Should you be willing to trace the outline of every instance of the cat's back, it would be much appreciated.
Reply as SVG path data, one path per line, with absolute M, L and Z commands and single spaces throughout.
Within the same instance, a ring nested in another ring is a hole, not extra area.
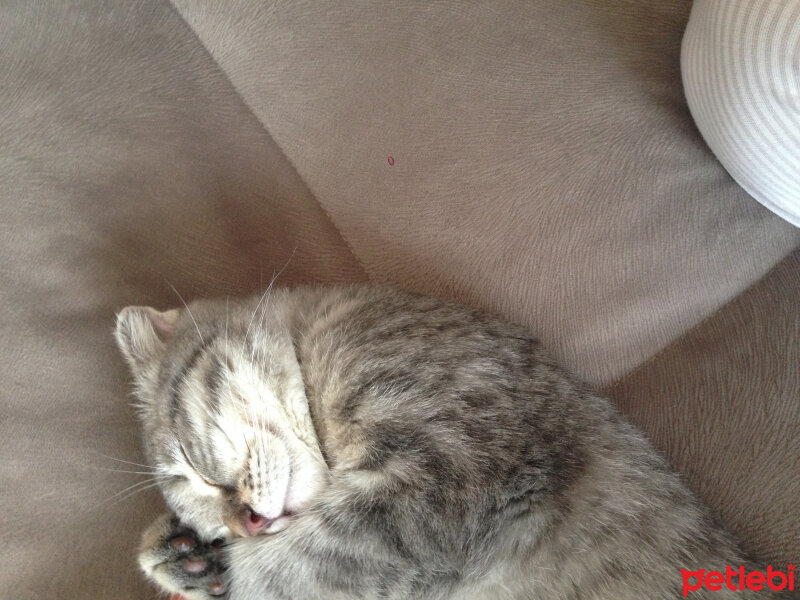
M 549 493 L 568 484 L 586 462 L 586 441 L 600 434 L 603 424 L 616 417 L 609 404 L 562 370 L 524 329 L 482 312 L 434 299 L 376 286 L 298 289 L 298 304 L 303 306 L 297 346 L 308 394 L 324 444 L 341 447 L 353 444 L 367 450 L 357 456 L 396 457 L 399 451 L 426 452 L 462 481 L 520 488 L 532 484 Z
M 483 313 L 433 299 L 369 285 L 298 291 L 298 302 L 304 307 L 296 345 L 321 440 L 334 467 L 407 477 L 430 502 L 430 514 L 442 522 L 431 530 L 440 532 L 463 555 L 480 556 L 479 561 L 504 565 L 500 571 L 487 568 L 487 578 L 511 570 L 522 595 L 534 579 L 560 597 L 602 582 L 611 598 L 650 597 L 654 600 L 679 596 L 680 569 L 704 564 L 724 569 L 724 564 L 743 560 L 731 539 L 718 527 L 642 435 L 614 410 L 611 404 L 558 366 L 524 329 Z M 527 546 L 523 560 L 516 551 Z M 568 582 L 558 574 L 571 572 Z

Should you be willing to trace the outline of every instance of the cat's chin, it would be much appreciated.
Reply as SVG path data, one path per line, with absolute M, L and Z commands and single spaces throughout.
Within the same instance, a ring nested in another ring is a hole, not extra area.
M 272 522 L 262 533 L 266 535 L 270 535 L 278 533 L 282 531 L 288 527 L 291 523 L 295 515 L 289 514 L 284 514 L 277 518 L 272 521 Z

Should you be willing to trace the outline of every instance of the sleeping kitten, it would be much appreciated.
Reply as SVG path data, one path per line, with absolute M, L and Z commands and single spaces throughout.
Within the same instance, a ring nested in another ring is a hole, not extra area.
M 271 600 L 419 599 L 442 600 L 662 600 L 683 598 L 682 570 L 721 570 L 747 563 L 733 541 L 716 524 L 643 437 L 602 398 L 560 368 L 521 328 L 455 305 L 376 287 L 272 289 L 264 297 L 238 301 L 198 301 L 185 310 L 124 309 L 117 318 L 116 339 L 132 370 L 139 401 L 146 457 L 162 478 L 160 486 L 172 514 L 160 516 L 145 533 L 139 561 L 146 574 L 167 591 L 192 599 Z M 769 598 L 774 592 L 726 591 L 695 591 L 692 598 Z

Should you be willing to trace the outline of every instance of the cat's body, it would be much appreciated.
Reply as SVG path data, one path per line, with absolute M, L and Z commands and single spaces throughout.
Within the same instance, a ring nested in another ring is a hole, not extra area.
M 141 561 L 148 574 L 171 592 L 196 587 L 187 594 L 206 598 L 203 586 L 224 573 L 210 557 L 201 578 L 180 567 L 188 554 L 176 555 L 169 544 L 185 525 L 197 531 L 198 544 L 216 537 L 231 538 L 225 556 L 232 600 L 428 599 L 433 600 L 673 600 L 683 597 L 681 569 L 714 569 L 748 564 L 732 540 L 714 522 L 643 437 L 604 400 L 558 367 L 522 329 L 467 309 L 382 288 L 356 286 L 272 291 L 264 297 L 238 302 L 198 302 L 188 311 L 157 313 L 151 309 L 126 309 L 118 320 L 117 339 L 134 372 L 141 405 L 147 458 L 164 476 L 162 487 L 166 500 L 183 524 L 161 520 L 146 535 Z M 696 590 L 694 598 L 768 598 L 773 592 L 724 591 Z

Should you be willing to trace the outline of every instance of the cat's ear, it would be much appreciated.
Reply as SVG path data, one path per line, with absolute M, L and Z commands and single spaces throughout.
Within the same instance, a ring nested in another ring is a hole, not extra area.
M 135 375 L 154 364 L 162 355 L 167 343 L 174 333 L 176 322 L 182 312 L 178 309 L 160 312 L 150 307 L 131 306 L 123 309 L 117 316 L 115 336 L 119 348 Z

